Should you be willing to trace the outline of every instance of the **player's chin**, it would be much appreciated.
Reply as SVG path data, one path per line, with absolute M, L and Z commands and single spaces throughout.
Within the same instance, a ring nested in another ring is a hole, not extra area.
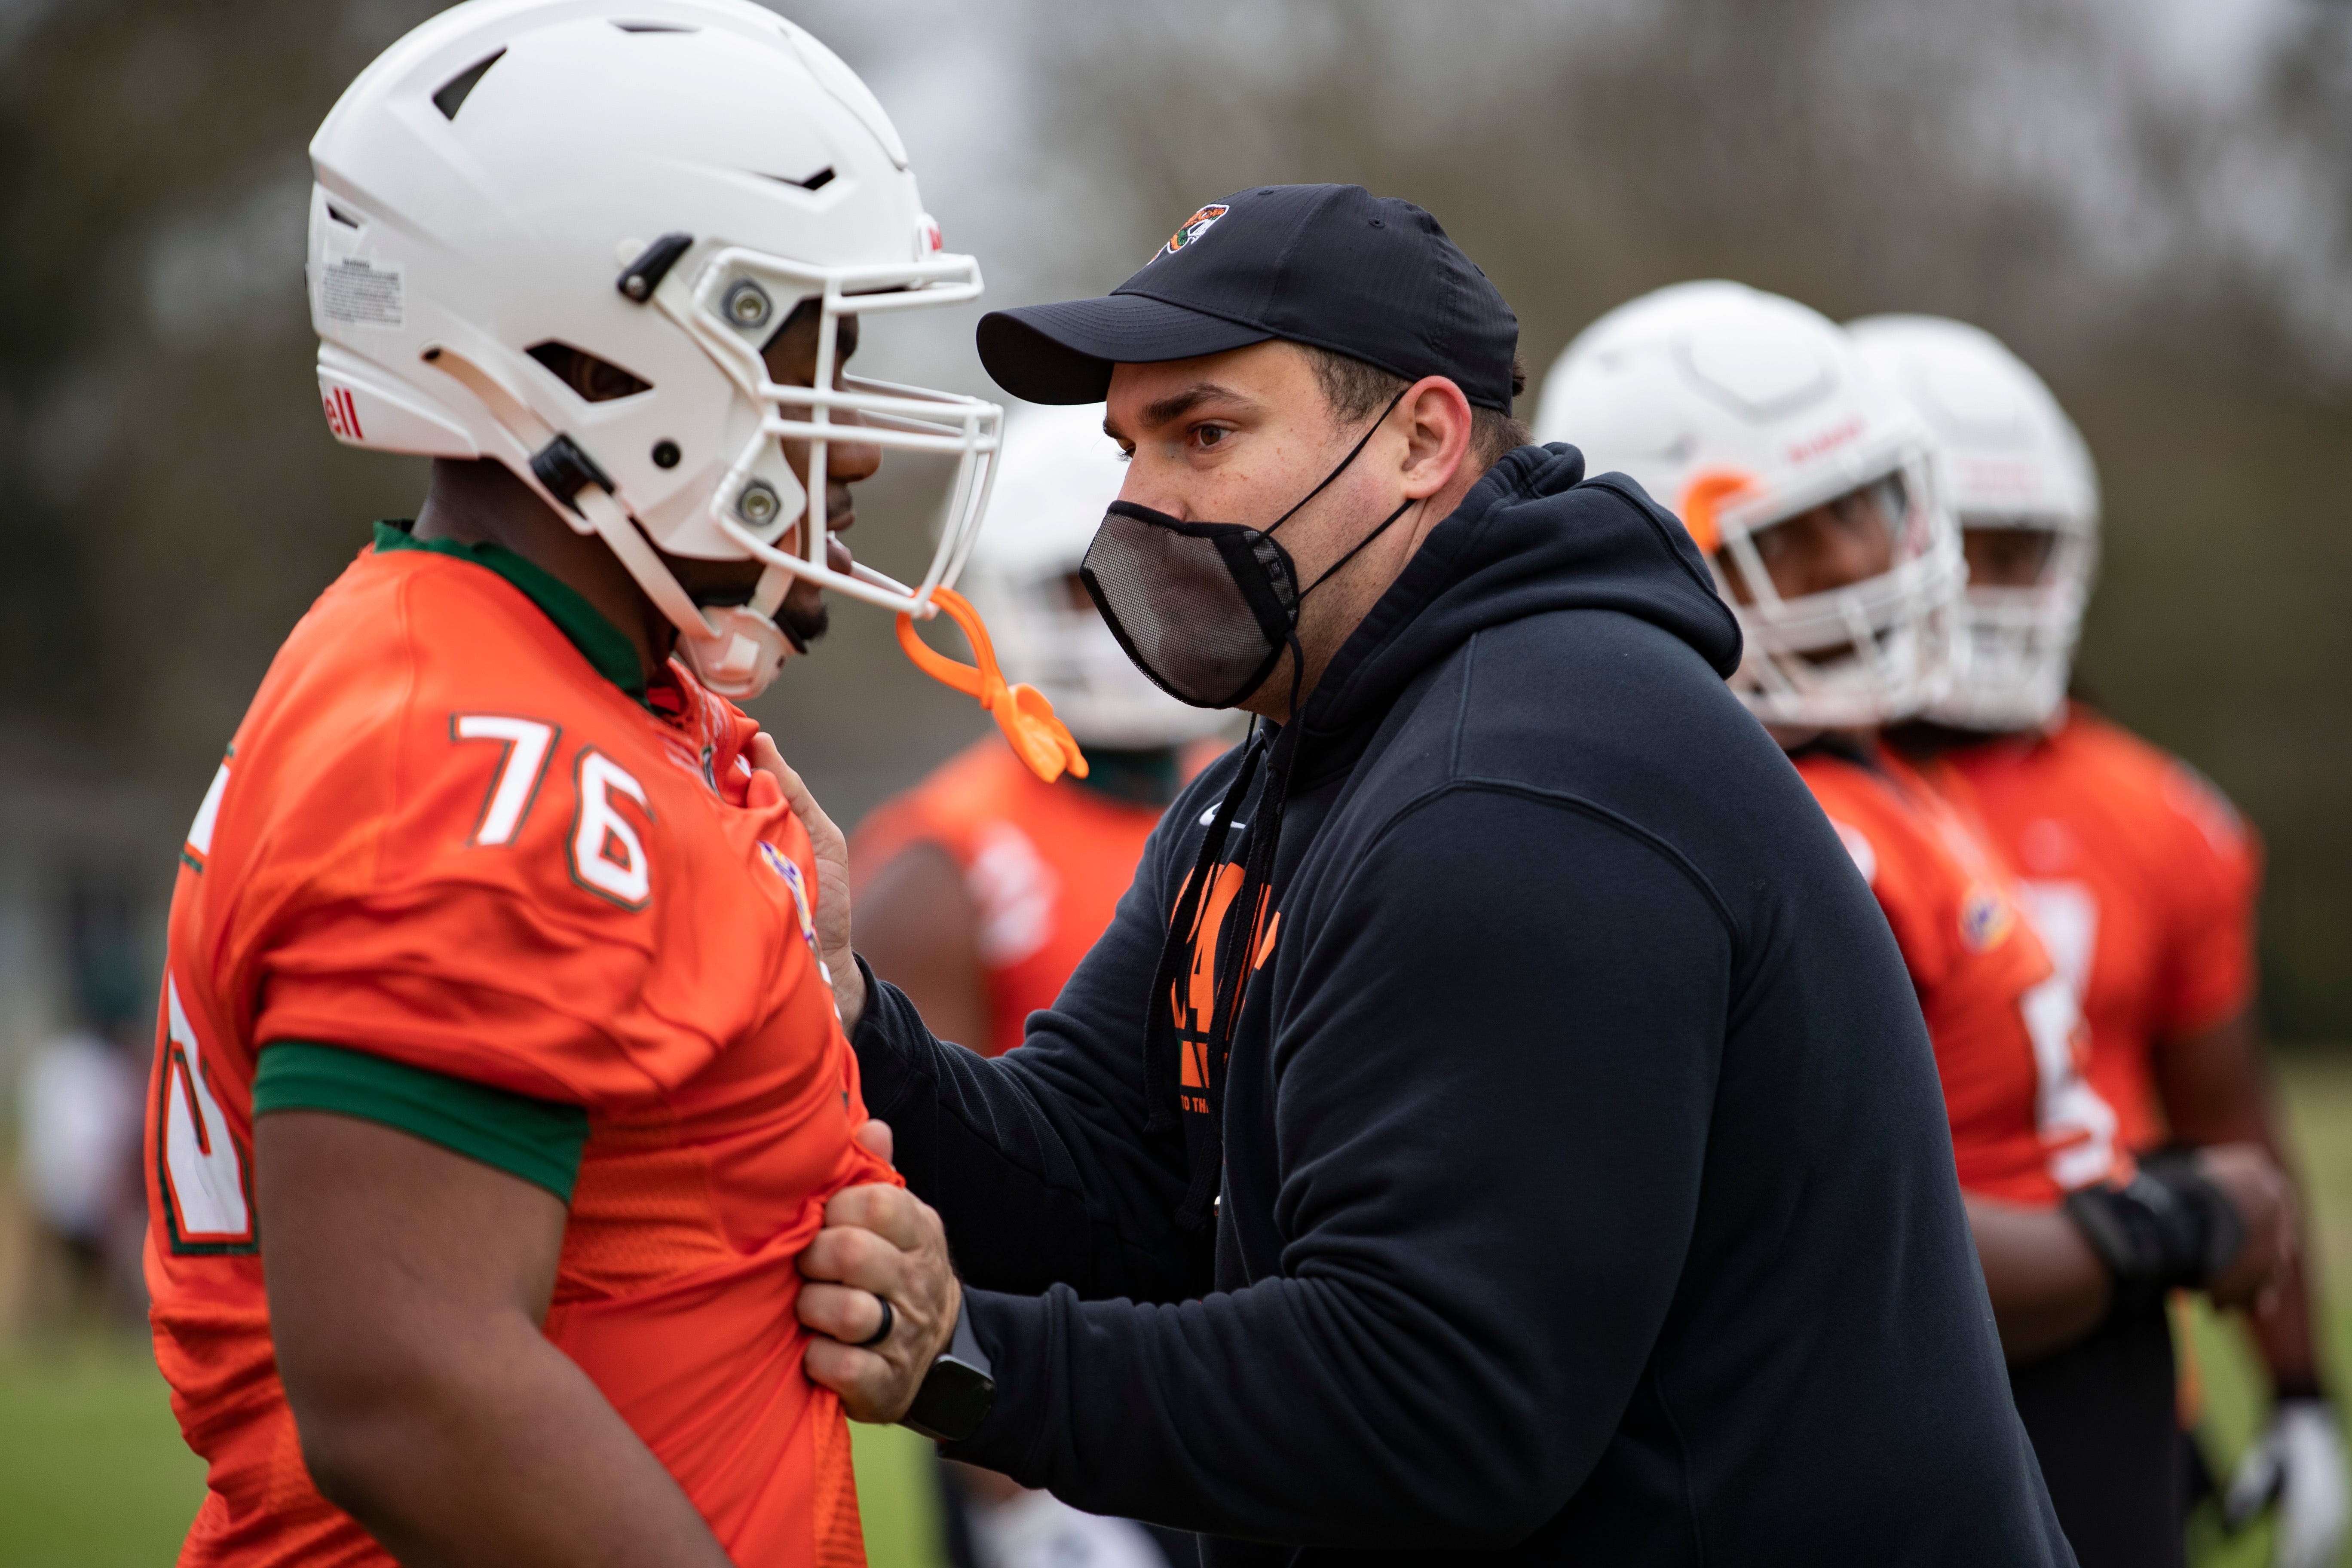
M 821 639 L 830 628 L 830 609 L 820 590 L 811 587 L 796 586 L 787 594 L 774 618 L 804 648 Z

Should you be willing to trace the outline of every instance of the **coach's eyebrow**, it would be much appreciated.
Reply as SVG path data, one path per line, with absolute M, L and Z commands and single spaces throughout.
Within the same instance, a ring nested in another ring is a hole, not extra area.
M 1150 404 L 1142 412 L 1147 426 L 1155 427 L 1164 426 L 1181 418 L 1202 403 L 1221 398 L 1245 404 L 1252 402 L 1245 395 L 1221 384 L 1204 382 L 1197 383 Z

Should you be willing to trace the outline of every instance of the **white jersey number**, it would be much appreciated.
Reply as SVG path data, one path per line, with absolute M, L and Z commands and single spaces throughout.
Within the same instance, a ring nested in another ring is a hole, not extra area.
M 2060 973 L 2066 978 L 2078 999 L 2086 999 L 2098 936 L 2098 904 L 2089 886 L 2074 880 L 2029 880 L 2021 884 L 2021 896 L 2031 921 Z
M 503 746 L 502 759 L 469 842 L 481 847 L 509 844 L 520 827 L 536 796 L 561 729 L 535 720 L 492 714 L 452 714 L 451 733 L 453 742 L 495 740 Z
M 579 884 L 628 910 L 643 909 L 650 900 L 650 871 L 644 845 L 635 825 L 619 812 L 613 798 L 617 794 L 633 801 L 650 822 L 652 815 L 644 787 L 618 764 L 593 749 L 583 747 L 576 763 L 578 809 L 569 849 L 572 874 Z
M 2078 1041 L 2080 1013 L 2074 990 L 2065 974 L 2053 974 L 2026 993 L 2020 1003 L 2036 1060 L 2038 1077 L 2037 1121 L 2048 1156 L 2051 1174 L 2063 1189 L 2070 1191 L 2112 1173 L 2117 1121 L 2115 1111 L 2081 1076 Z
M 175 1251 L 203 1253 L 251 1252 L 255 1238 L 244 1161 L 207 1081 L 197 1037 L 183 1006 L 174 978 L 166 975 L 167 1057 L 162 1069 L 161 1171 Z

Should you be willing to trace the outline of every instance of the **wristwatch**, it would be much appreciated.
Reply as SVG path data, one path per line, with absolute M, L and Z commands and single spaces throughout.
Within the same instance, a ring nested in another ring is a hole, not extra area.
M 961 1302 L 950 1346 L 933 1363 L 899 1424 L 938 1442 L 961 1442 L 976 1433 L 992 1407 L 996 1391 L 992 1364 L 970 1324 L 968 1297 Z

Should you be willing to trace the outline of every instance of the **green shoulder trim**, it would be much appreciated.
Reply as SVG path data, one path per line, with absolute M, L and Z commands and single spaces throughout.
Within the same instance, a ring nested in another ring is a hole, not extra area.
M 296 1110 L 331 1111 L 391 1126 L 539 1185 L 570 1204 L 589 1129 L 587 1112 L 579 1107 L 520 1095 L 341 1047 L 298 1041 L 272 1041 L 263 1045 L 252 1092 L 253 1115 Z
M 578 592 L 525 557 L 491 542 L 467 542 L 446 539 L 418 541 L 412 534 L 413 522 L 380 521 L 374 524 L 373 542 L 377 551 L 420 550 L 465 560 L 498 573 L 531 600 L 604 677 L 641 702 L 648 685 L 637 651 L 628 638 Z

